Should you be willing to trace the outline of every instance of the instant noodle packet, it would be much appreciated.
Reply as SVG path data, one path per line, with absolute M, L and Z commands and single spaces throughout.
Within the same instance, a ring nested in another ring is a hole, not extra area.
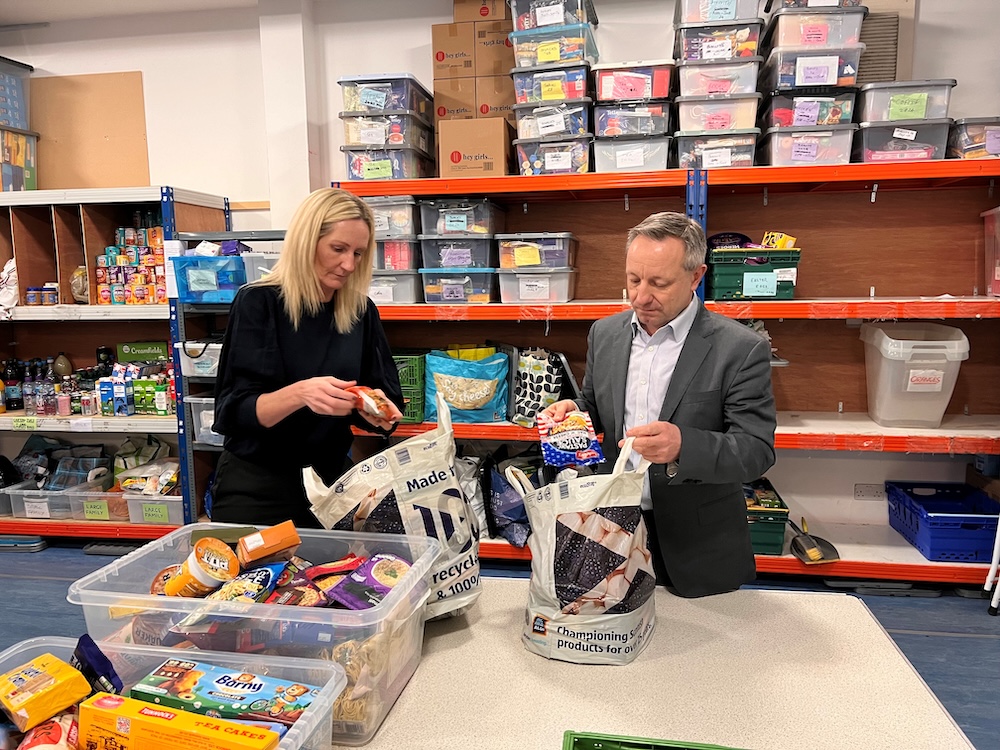
M 373 556 L 329 590 L 328 595 L 333 601 L 353 610 L 366 609 L 377 605 L 405 575 L 411 567 L 411 563 L 396 555 L 381 553 Z

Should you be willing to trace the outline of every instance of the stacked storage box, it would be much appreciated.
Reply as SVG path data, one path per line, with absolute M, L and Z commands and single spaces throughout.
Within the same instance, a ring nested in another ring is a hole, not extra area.
M 591 171 L 590 145 L 593 140 L 590 108 L 593 101 L 587 96 L 591 65 L 598 61 L 599 56 L 583 0 L 512 0 L 515 31 L 510 34 L 516 65 L 511 71 L 515 93 L 518 137 L 514 142 L 518 172 L 523 175 L 584 173 Z
M 761 41 L 767 57 L 761 77 L 761 90 L 765 97 L 762 110 L 761 129 L 765 132 L 760 144 L 759 156 L 761 163 L 782 166 L 819 164 L 833 165 L 850 163 L 852 142 L 857 126 L 852 123 L 857 94 L 857 70 L 864 47 L 859 40 L 867 7 L 842 3 L 848 7 L 782 7 L 774 13 Z
M 33 70 L 31 66 L 0 56 L 0 190 L 7 191 L 31 190 L 37 188 L 36 154 L 39 133 L 29 130 L 28 114 L 29 110 L 29 77 Z
M 861 162 L 906 162 L 945 159 L 952 120 L 948 118 L 951 89 L 958 83 L 953 79 L 875 83 L 862 86 L 860 90 L 860 130 L 854 143 L 854 160 Z
M 750 244 L 743 235 L 720 234 L 709 238 L 709 271 L 705 278 L 709 298 L 721 301 L 756 299 L 789 300 L 794 298 L 801 251 L 796 245 L 796 238 L 777 232 L 766 232 L 760 245 Z
M 404 403 L 402 423 L 413 424 L 424 422 L 424 407 L 425 361 L 423 352 L 401 352 L 393 353 L 393 359 L 397 367 Z
M 418 270 L 420 263 L 420 248 L 417 240 L 420 224 L 420 218 L 415 199 L 411 196 L 387 196 L 365 198 L 374 214 L 376 249 L 373 274 L 368 296 L 377 303 L 415 304 L 422 301 L 422 292 Z
M 497 255 L 494 234 L 503 230 L 505 218 L 502 209 L 486 199 L 467 199 L 462 198 L 420 201 L 421 221 L 424 233 L 418 236 L 423 267 L 419 268 L 426 302 L 451 304 L 496 302 Z
M 431 94 L 410 73 L 395 73 L 344 77 L 337 81 L 342 88 L 344 111 L 340 113 L 345 129 L 345 145 L 340 148 L 346 156 L 348 180 L 411 179 L 435 176 Z
M 750 82 L 760 65 L 759 46 L 764 21 L 758 17 L 758 3 L 747 0 L 719 3 L 696 0 L 678 0 L 675 9 L 675 34 L 674 56 L 678 61 L 680 95 L 677 100 L 679 130 L 675 134 L 679 167 L 687 169 L 752 166 L 759 131 L 755 126 L 760 97 Z
M 501 303 L 557 303 L 568 302 L 574 298 L 577 272 L 575 266 L 578 242 L 575 236 L 567 232 L 545 232 L 537 233 L 497 234 L 496 239 L 499 245 L 499 273 Z
M 670 107 L 669 100 L 674 64 L 671 60 L 606 64 L 595 66 L 595 97 L 598 103 L 595 109 L 596 132 L 595 155 L 595 172 L 645 171 L 660 170 L 667 167 L 670 139 Z

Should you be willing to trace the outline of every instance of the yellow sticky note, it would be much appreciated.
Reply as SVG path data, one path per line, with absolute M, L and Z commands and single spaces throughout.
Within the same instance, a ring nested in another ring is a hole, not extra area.
M 541 83 L 541 96 L 542 100 L 559 100 L 564 99 L 564 94 L 563 85 L 561 80 L 543 80 Z
M 557 62 L 560 60 L 561 52 L 561 46 L 559 41 L 540 43 L 537 48 L 537 59 L 538 63 Z
M 540 253 L 537 245 L 521 245 L 514 248 L 514 262 L 515 266 L 536 266 L 541 265 Z

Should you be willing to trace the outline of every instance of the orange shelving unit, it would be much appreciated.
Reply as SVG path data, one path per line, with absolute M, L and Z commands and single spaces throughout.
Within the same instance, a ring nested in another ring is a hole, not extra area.
M 10 518 L 0 518 L 0 534 L 31 535 L 46 537 L 65 537 L 140 540 L 150 540 L 159 538 L 178 528 L 171 525 L 143 525 L 114 522 L 60 520 L 45 520 Z

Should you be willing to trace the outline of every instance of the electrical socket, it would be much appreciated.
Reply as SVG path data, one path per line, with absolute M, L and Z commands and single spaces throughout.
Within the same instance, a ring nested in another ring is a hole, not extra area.
M 884 484 L 854 484 L 854 496 L 855 500 L 880 500 L 884 501 L 886 498 Z

